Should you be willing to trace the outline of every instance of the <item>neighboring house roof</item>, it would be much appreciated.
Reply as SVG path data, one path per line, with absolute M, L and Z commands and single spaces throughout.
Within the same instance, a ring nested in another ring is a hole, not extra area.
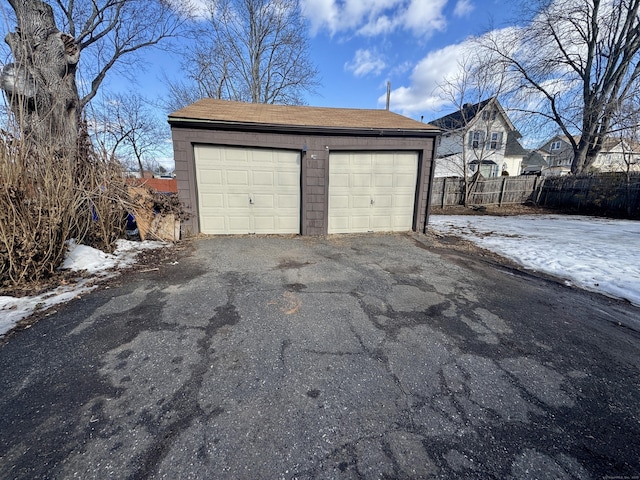
M 524 157 L 528 154 L 528 150 L 527 150 L 519 143 L 518 139 L 521 138 L 521 134 L 517 131 L 514 130 L 507 133 L 507 138 L 505 148 L 505 156 L 519 156 Z
M 632 149 L 632 150 L 640 152 L 640 146 L 636 142 L 616 137 L 608 137 L 604 140 L 601 152 L 610 152 L 621 146 L 623 142 L 627 147 Z M 566 146 L 563 150 L 566 150 L 567 147 L 571 148 L 571 140 L 565 135 L 556 135 L 545 142 L 538 150 L 547 153 L 552 153 L 556 151 L 550 149 L 552 143 L 559 141 L 563 142 Z M 581 138 L 578 135 L 572 137 L 577 144 Z
M 468 103 L 463 105 L 462 109 L 442 117 L 436 119 L 429 122 L 432 125 L 448 131 L 457 130 L 468 126 L 484 108 L 491 104 L 491 106 L 495 106 L 508 124 L 510 130 L 516 130 L 508 116 L 500 104 L 496 97 L 492 97 L 475 104 Z
M 474 160 L 468 163 L 471 165 L 476 165 L 480 164 L 485 165 L 497 165 L 497 163 L 491 160 Z
M 126 183 L 133 186 L 144 186 L 152 189 L 160 193 L 176 193 L 178 192 L 176 179 L 143 178 L 127 178 Z
M 529 166 L 535 166 L 533 165 L 544 167 L 548 166 L 548 162 L 544 158 L 538 151 L 531 151 L 524 160 L 523 164 Z
M 234 127 L 282 127 L 303 129 L 342 130 L 355 130 L 408 132 L 434 135 L 440 131 L 435 126 L 423 123 L 386 110 L 350 109 L 246 103 L 205 98 L 170 114 L 169 124 L 187 123 L 214 124 L 219 127 L 225 126 Z
M 464 127 L 489 103 L 494 99 L 491 98 L 476 104 L 465 104 L 462 109 L 447 115 L 431 121 L 430 124 L 443 129 L 444 130 L 456 130 Z

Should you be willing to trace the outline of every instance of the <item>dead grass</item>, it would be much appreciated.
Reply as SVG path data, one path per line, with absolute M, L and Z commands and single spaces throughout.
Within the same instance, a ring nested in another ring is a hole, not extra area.
M 120 166 L 113 160 L 98 157 L 89 153 L 78 159 L 60 158 L 57 154 L 27 146 L 14 137 L 5 134 L 0 140 L 0 254 L 3 261 L 0 265 L 0 285 L 6 288 L 30 285 L 56 275 L 56 270 L 62 262 L 67 248 L 66 241 L 74 237 L 78 243 L 84 243 L 108 252 L 113 251 L 116 239 L 123 237 L 129 201 Z
M 431 215 L 483 215 L 502 216 L 525 215 L 531 215 L 559 213 L 559 210 L 535 206 L 536 205 L 526 205 L 511 205 L 499 206 L 493 205 L 464 207 L 466 206 L 455 206 L 442 208 L 438 207 L 432 207 L 430 211 Z

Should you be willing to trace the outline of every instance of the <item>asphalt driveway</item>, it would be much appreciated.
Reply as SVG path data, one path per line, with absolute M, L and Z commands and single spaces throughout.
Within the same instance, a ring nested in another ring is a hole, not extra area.
M 557 479 L 638 478 L 640 474 L 640 334 L 628 326 L 640 317 L 639 308 L 484 262 L 476 256 L 435 249 L 421 234 L 326 237 L 220 237 L 196 240 L 192 252 L 153 271 L 130 273 L 111 285 L 66 306 L 29 329 L 14 335 L 0 350 L 0 478 L 96 478 L 239 479 L 320 478 Z

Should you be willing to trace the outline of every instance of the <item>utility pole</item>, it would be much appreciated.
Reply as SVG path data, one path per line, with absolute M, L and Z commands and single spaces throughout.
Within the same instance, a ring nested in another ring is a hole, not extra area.
M 389 111 L 390 107 L 390 103 L 391 87 L 391 83 L 389 80 L 387 83 L 386 106 L 386 111 Z

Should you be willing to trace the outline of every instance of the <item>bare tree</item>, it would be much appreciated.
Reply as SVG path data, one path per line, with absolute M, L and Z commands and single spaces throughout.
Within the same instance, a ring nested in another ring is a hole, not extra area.
M 80 115 L 83 108 L 96 95 L 108 72 L 117 65 L 135 58 L 135 53 L 141 49 L 156 45 L 177 33 L 185 18 L 176 11 L 177 2 L 162 0 L 54 0 L 47 2 L 40 0 L 7 0 L 15 14 L 16 30 L 6 36 L 5 40 L 11 49 L 14 62 L 5 66 L 1 78 L 1 85 L 26 136 L 36 144 L 51 146 L 60 154 L 74 154 L 77 147 Z M 90 85 L 87 92 L 81 95 L 75 82 L 81 55 L 83 59 L 82 78 Z
M 135 93 L 110 95 L 100 102 L 96 108 L 92 108 L 92 129 L 94 136 L 94 141 L 110 158 L 116 158 L 128 167 L 135 166 L 143 177 L 145 170 L 156 170 L 160 166 L 155 158 L 163 153 L 163 138 L 169 138 L 169 129 L 156 116 L 148 101 L 142 95 Z
M 318 71 L 309 58 L 309 49 L 306 34 L 306 25 L 302 17 L 298 0 L 204 0 L 208 10 L 207 19 L 199 24 L 196 33 L 197 40 L 192 48 L 186 53 L 183 65 L 189 81 L 171 83 L 169 108 L 178 109 L 195 100 L 204 97 L 259 103 L 303 104 L 303 92 L 312 91 L 317 84 Z
M 458 72 L 454 77 L 446 79 L 438 87 L 441 96 L 457 109 L 454 113 L 430 122 L 444 130 L 438 144 L 436 163 L 442 170 L 464 178 L 463 203 L 467 206 L 471 185 L 469 177 L 474 173 L 479 172 L 484 161 L 494 159 L 497 152 L 506 138 L 495 139 L 499 144 L 491 145 L 491 132 L 495 130 L 499 105 L 497 99 L 504 86 L 505 76 L 501 65 L 467 53 L 459 62 Z M 477 165 L 475 172 L 470 172 L 471 165 Z
M 612 126 L 612 119 L 617 108 L 631 92 L 638 88 L 640 37 L 639 0 L 535 0 L 522 7 L 532 14 L 525 27 L 500 30 L 486 36 L 485 47 L 505 65 L 513 76 L 514 96 L 520 99 L 523 111 L 541 116 L 543 120 L 555 122 L 573 147 L 572 173 L 583 173 L 594 163 Z

